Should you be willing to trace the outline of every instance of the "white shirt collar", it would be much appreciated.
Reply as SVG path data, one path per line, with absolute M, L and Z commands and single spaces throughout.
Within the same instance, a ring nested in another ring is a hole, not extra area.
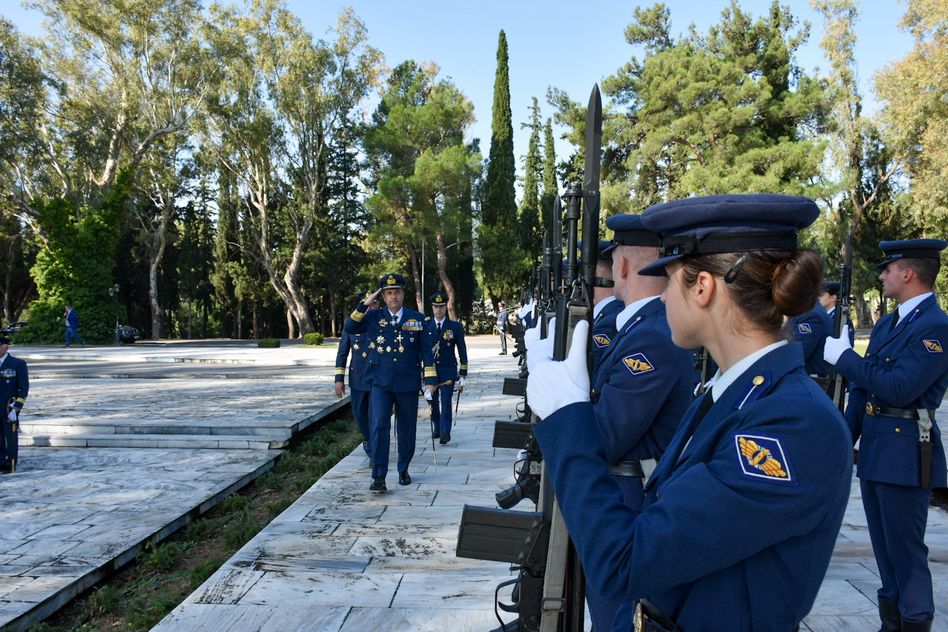
M 898 306 L 899 321 L 900 321 L 919 305 L 919 304 L 934 293 L 928 292 L 909 299 Z
M 405 307 L 401 307 L 398 312 L 394 314 L 394 317 L 396 321 L 401 321 L 402 315 Z M 391 316 L 391 312 L 390 312 L 387 307 L 386 309 L 389 313 Z
M 617 332 L 622 330 L 628 321 L 643 307 L 650 302 L 659 298 L 659 296 L 657 295 L 638 300 L 628 305 L 617 315 L 616 322 L 616 328 Z
M 444 319 L 439 320 L 436 318 L 434 319 L 436 324 L 440 326 L 441 325 L 447 320 L 446 316 Z
M 781 340 L 762 348 L 744 357 L 722 374 L 721 375 L 720 369 L 710 381 L 712 385 L 712 397 L 715 402 L 729 386 L 733 383 L 758 360 L 765 355 L 785 345 L 790 343 L 786 340 Z
M 8 356 L 9 354 L 8 352 L 4 354 L 2 355 L 4 356 L 0 357 L 0 364 L 2 364 Z
M 605 306 L 616 299 L 614 295 L 609 295 L 604 299 L 594 306 L 593 311 L 593 319 L 595 320 L 603 310 Z

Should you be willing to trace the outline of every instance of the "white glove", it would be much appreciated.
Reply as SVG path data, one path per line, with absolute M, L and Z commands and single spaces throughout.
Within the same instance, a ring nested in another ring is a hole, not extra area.
M 852 349 L 849 340 L 849 325 L 847 324 L 842 328 L 840 337 L 827 337 L 824 344 L 823 355 L 823 359 L 830 364 L 835 366 L 841 355 L 848 349 Z
M 18 416 L 17 412 L 15 408 L 11 408 L 9 412 L 8 413 L 8 420 L 11 422 L 17 422 Z
M 424 390 L 424 396 L 427 401 L 432 401 L 433 399 L 432 391 L 426 388 Z
M 525 319 L 527 315 L 532 313 L 534 309 L 534 301 L 532 300 L 518 310 L 518 315 L 521 319 L 521 320 Z
M 459 376 L 456 382 L 456 387 L 460 389 L 464 387 L 465 383 L 465 379 L 463 376 Z
M 527 396 L 531 409 L 539 418 L 543 419 L 560 409 L 571 404 L 590 401 L 590 385 L 586 357 L 588 330 L 588 322 L 584 320 L 577 323 L 573 331 L 571 345 L 566 359 L 561 362 L 548 359 L 539 362 L 531 369 L 527 384 Z
M 547 338 L 540 339 L 540 327 L 534 327 L 527 330 L 524 335 L 524 339 L 527 350 L 527 364 L 528 372 L 532 374 L 534 367 L 542 361 L 551 360 L 553 356 L 553 333 L 555 329 L 556 318 L 552 317 L 548 324 L 548 334 Z

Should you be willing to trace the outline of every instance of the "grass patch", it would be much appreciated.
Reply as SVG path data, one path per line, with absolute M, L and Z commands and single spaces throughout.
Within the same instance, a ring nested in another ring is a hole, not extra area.
M 109 579 L 85 593 L 48 619 L 29 628 L 30 632 L 101 632 L 110 631 L 135 632 L 149 630 L 207 579 L 242 546 L 314 484 L 324 473 L 362 442 L 352 416 L 348 414 L 295 440 L 270 472 L 259 477 L 238 493 L 233 494 L 202 516 L 193 520 L 175 534 L 161 543 L 147 546 L 132 563 L 121 569 Z

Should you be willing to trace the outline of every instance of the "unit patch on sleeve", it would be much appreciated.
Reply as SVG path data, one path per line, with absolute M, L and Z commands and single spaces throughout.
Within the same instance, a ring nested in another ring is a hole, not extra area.
M 933 339 L 924 339 L 923 343 L 926 349 L 930 353 L 943 353 L 943 348 L 939 340 Z
M 597 334 L 593 336 L 593 340 L 595 344 L 598 348 L 603 348 L 608 347 L 611 341 L 607 335 L 601 334 Z
M 746 435 L 735 435 L 735 445 L 742 473 L 747 477 L 760 478 L 785 482 L 793 482 L 787 457 L 779 440 L 775 438 L 769 437 Z
M 797 329 L 800 334 L 812 334 L 812 328 L 810 323 L 800 323 L 797 325 Z
M 639 352 L 626 357 L 621 360 L 633 375 L 638 375 L 649 372 L 654 371 L 655 368 L 643 353 Z

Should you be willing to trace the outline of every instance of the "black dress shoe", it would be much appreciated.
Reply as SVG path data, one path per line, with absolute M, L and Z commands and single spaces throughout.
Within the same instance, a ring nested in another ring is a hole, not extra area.
M 382 492 L 387 491 L 387 487 L 383 478 L 373 478 L 373 481 L 369 488 L 372 492 Z
M 451 438 L 450 433 L 444 433 L 440 438 L 439 443 L 443 445 L 447 444 L 450 440 Z
M 411 484 L 412 480 L 408 472 L 407 471 L 399 474 L 399 481 L 398 481 L 400 485 L 407 485 Z
M 436 439 L 441 437 L 441 434 L 439 433 L 435 433 L 433 432 L 431 436 L 432 436 L 433 439 Z

